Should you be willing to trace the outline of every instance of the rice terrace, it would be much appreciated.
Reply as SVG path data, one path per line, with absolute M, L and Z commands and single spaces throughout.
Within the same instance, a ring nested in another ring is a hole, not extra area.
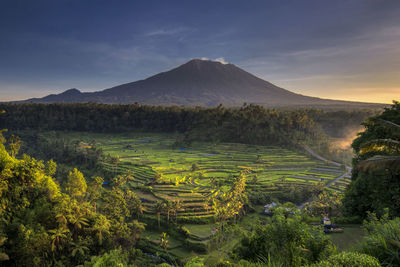
M 183 203 L 189 203 L 193 209 L 185 209 L 185 212 L 180 212 L 178 217 L 190 216 L 198 216 L 203 217 L 211 215 L 212 211 L 204 212 L 204 202 L 211 196 L 228 190 L 233 176 L 237 176 L 242 170 L 247 170 L 248 187 L 273 193 L 278 192 L 284 187 L 292 185 L 309 187 L 318 183 L 327 184 L 347 172 L 342 166 L 338 166 L 324 162 L 313 157 L 306 152 L 301 153 L 282 148 L 232 143 L 222 143 L 196 142 L 187 147 L 179 146 L 174 146 L 175 137 L 164 134 L 139 133 L 125 134 L 108 134 L 78 133 L 79 141 L 86 142 L 94 142 L 106 154 L 119 157 L 119 163 L 102 162 L 108 169 L 119 174 L 125 174 L 130 170 L 133 177 L 130 182 L 133 188 L 151 184 L 152 197 L 147 194 L 147 199 L 143 194 L 143 199 L 153 202 L 157 199 L 179 200 Z M 348 181 L 347 177 L 330 187 L 333 191 L 342 192 L 344 186 Z M 74 134 L 70 134 L 70 138 L 74 139 Z M 139 189 L 137 193 L 142 194 Z M 156 178 L 157 182 L 153 183 Z
M 247 179 L 247 188 L 256 192 L 262 192 L 278 199 L 284 195 L 290 194 L 290 190 L 294 189 L 298 191 L 302 189 L 309 190 L 316 186 L 326 186 L 330 184 L 327 189 L 341 194 L 351 179 L 344 165 L 336 164 L 316 158 L 305 150 L 301 152 L 274 146 L 265 146 L 234 143 L 193 142 L 187 146 L 176 145 L 177 135 L 136 132 L 111 134 L 72 132 L 65 133 L 59 132 L 42 133 L 48 139 L 68 139 L 82 147 L 89 147 L 93 145 L 101 149 L 106 157 L 101 163 L 105 169 L 114 175 L 127 176 L 128 180 L 126 185 L 139 196 L 144 206 L 144 216 L 156 218 L 158 212 L 169 219 L 182 222 L 190 234 L 187 241 L 198 246 L 194 250 L 201 251 L 206 250 L 208 240 L 216 229 L 212 199 L 230 190 L 234 177 L 245 171 Z M 177 257 L 187 257 L 194 247 L 184 247 L 184 240 L 171 237 L 170 253 L 175 253 Z M 146 232 L 146 237 L 153 241 L 156 251 L 160 232 L 153 230 Z M 158 207 L 160 202 L 165 203 L 175 203 L 175 207 Z M 299 201 L 299 196 L 295 196 L 292 201 Z M 337 182 L 333 182 L 337 177 L 342 177 Z M 109 182 L 105 181 L 104 186 L 108 186 Z M 261 206 L 255 208 L 260 211 Z

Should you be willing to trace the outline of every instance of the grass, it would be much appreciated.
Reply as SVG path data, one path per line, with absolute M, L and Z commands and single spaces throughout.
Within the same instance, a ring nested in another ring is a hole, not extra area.
M 185 224 L 184 227 L 186 227 L 192 235 L 193 235 L 201 239 L 205 239 L 209 238 L 212 234 L 212 232 L 216 227 L 216 225 L 214 224 L 206 224 L 202 225 L 196 224 Z
M 331 235 L 331 239 L 335 246 L 341 251 L 347 250 L 357 246 L 358 242 L 360 242 L 362 239 L 364 235 L 364 231 L 362 229 L 360 225 L 340 225 L 340 227 L 344 229 L 343 233 L 332 233 Z

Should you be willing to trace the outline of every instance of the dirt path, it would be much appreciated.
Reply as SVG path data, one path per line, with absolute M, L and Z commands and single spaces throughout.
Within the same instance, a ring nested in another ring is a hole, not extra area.
M 330 163 L 336 166 L 343 166 L 342 164 L 329 160 L 314 152 L 311 148 L 307 147 L 304 147 L 306 151 L 316 158 L 325 162 Z M 343 174 L 337 177 L 325 185 L 324 187 L 329 187 L 336 182 L 351 174 L 352 168 L 348 166 L 345 166 L 346 170 L 347 171 Z M 299 209 L 303 209 L 306 204 L 312 201 L 312 198 L 311 198 L 297 206 Z

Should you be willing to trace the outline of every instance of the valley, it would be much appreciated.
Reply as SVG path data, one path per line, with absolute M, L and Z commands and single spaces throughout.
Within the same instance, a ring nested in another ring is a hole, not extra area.
M 81 132 L 42 132 L 40 135 L 49 142 L 59 139 L 75 143 L 80 149 L 95 147 L 102 150 L 104 157 L 100 164 L 107 173 L 111 173 L 113 177 L 119 176 L 126 177 L 125 186 L 141 199 L 144 209 L 142 219 L 155 223 L 158 212 L 168 222 L 180 224 L 189 231 L 187 236 L 180 234 L 170 237 L 169 253 L 177 258 L 189 257 L 194 253 L 203 253 L 208 249 L 210 239 L 218 228 L 218 223 L 213 205 L 213 199 L 230 191 L 234 177 L 246 171 L 246 191 L 250 198 L 258 196 L 253 212 L 246 216 L 255 217 L 264 220 L 266 216 L 261 214 L 263 206 L 272 202 L 283 202 L 288 201 L 299 204 L 311 197 L 314 190 L 328 185 L 327 190 L 341 194 L 350 181 L 349 173 L 342 165 L 324 160 L 309 149 L 302 152 L 274 146 L 266 146 L 235 143 L 194 142 L 186 146 L 176 144 L 179 134 L 135 132 L 108 134 Z M 162 227 L 151 227 L 143 234 L 152 245 L 154 252 L 158 250 L 159 235 L 163 232 L 170 232 L 164 223 Z M 175 203 L 175 207 L 167 207 L 159 208 L 160 203 Z M 106 189 L 116 182 L 106 180 L 103 185 Z

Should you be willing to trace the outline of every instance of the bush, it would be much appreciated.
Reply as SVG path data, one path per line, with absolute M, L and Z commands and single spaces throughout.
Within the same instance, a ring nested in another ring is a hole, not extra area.
M 124 254 L 121 249 L 115 249 L 117 250 L 112 250 L 107 253 L 106 253 L 101 256 L 96 256 L 92 257 L 90 262 L 86 262 L 84 263 L 84 267 L 103 267 L 112 266 L 123 267 L 128 266 L 128 256 L 125 252 Z
M 234 252 L 240 258 L 254 262 L 258 262 L 260 258 L 264 258 L 268 261 L 276 262 L 276 261 L 284 263 L 285 266 L 299 266 L 303 264 L 313 263 L 330 254 L 335 250 L 328 236 L 325 235 L 320 228 L 311 226 L 301 221 L 301 217 L 297 215 L 286 217 L 283 209 L 275 209 L 274 215 L 265 226 L 256 226 L 254 231 L 242 238 L 239 245 Z
M 361 252 L 368 254 L 378 259 L 382 266 L 400 266 L 400 217 L 393 220 L 388 220 L 388 214 L 384 215 L 379 221 L 374 214 L 369 214 L 369 221 L 364 222 L 364 227 L 367 232 L 367 234 L 364 238 L 361 244 Z
M 330 256 L 327 260 L 322 261 L 317 264 L 316 264 L 312 266 L 319 267 L 347 267 L 351 266 L 364 267 L 379 267 L 380 265 L 377 259 L 369 255 L 359 253 L 355 252 L 342 252 L 342 253 Z
M 189 249 L 195 251 L 199 253 L 203 253 L 207 252 L 207 245 L 204 243 L 200 241 L 191 241 L 188 239 L 186 239 L 185 242 L 185 247 Z
M 258 191 L 255 190 L 248 194 L 248 198 L 250 202 L 251 203 L 255 205 L 264 205 L 272 202 L 271 198 L 270 193 L 266 192 Z
M 204 263 L 204 258 L 196 257 L 195 257 L 190 260 L 190 261 L 186 263 L 184 267 L 201 267 L 205 266 Z

